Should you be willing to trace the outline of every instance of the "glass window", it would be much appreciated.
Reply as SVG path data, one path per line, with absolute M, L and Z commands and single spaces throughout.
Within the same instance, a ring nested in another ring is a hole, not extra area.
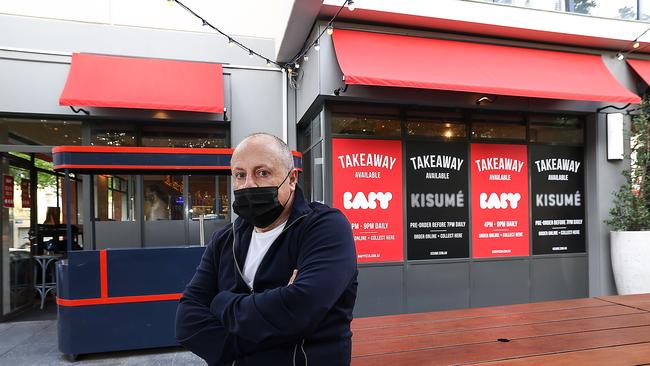
M 312 150 L 302 153 L 302 173 L 299 177 L 299 182 L 303 191 L 306 200 L 311 201 L 313 200 L 311 192 L 311 188 L 312 184 L 311 179 L 312 176 L 311 159 Z
M 650 0 L 640 0 L 639 3 L 639 19 L 645 21 L 646 21 L 650 20 Z
M 636 19 L 637 15 L 637 0 L 618 0 L 614 1 L 610 0 L 568 0 L 568 7 L 569 11 L 579 13 L 603 17 L 625 19 Z
M 228 141 L 227 128 L 213 127 L 196 127 L 188 128 L 187 126 L 183 127 L 163 126 L 146 126 L 142 129 L 141 136 L 141 146 L 164 147 L 210 148 L 228 147 Z
M 312 123 L 311 136 L 311 145 L 321 140 L 322 136 L 321 135 L 321 123 L 320 114 L 319 114 L 313 119 Z
M 137 146 L 136 132 L 127 130 L 97 129 L 93 129 L 91 133 L 91 145 L 104 146 Z
M 487 0 L 494 3 L 505 4 L 524 7 L 528 7 L 536 9 L 561 11 L 564 10 L 564 0 Z
M 533 115 L 530 116 L 530 131 L 529 142 L 556 143 L 583 144 L 584 140 L 584 129 L 583 124 L 580 118 L 576 116 Z
M 508 114 L 476 114 L 472 116 L 471 127 L 471 135 L 472 139 L 494 139 L 517 140 L 526 140 L 526 127 L 523 116 L 515 114 L 510 115 Z
M 312 185 L 313 189 L 312 200 L 323 203 L 324 201 L 324 187 L 323 180 L 324 166 L 323 161 L 322 142 L 319 142 L 311 151 L 312 164 L 313 168 L 312 172 L 313 174 L 313 183 Z
M 229 210 L 227 178 L 223 176 L 208 176 L 192 175 L 188 177 L 189 185 L 189 210 L 191 218 L 197 218 L 204 214 L 206 219 L 226 219 L 228 215 Z
M 134 211 L 135 195 L 135 177 L 128 175 L 97 175 L 95 178 L 95 214 L 96 220 L 105 221 L 135 221 Z
M 366 135 L 392 137 L 401 137 L 401 132 L 400 122 L 397 118 L 368 116 L 360 115 L 354 115 L 337 114 L 333 115 L 332 133 L 337 134 Z
M 146 221 L 165 220 L 183 220 L 183 176 L 175 175 L 150 176 L 143 176 L 144 188 L 144 217 Z
M 467 135 L 466 126 L 460 113 L 452 112 L 433 112 L 429 113 L 423 112 L 414 112 L 407 120 L 406 126 L 407 134 L 411 136 L 417 136 L 436 137 L 448 139 L 455 138 L 465 138 Z M 421 116 L 416 115 L 421 113 Z
M 69 121 L 38 119 L 0 118 L 0 126 L 6 127 L 8 132 L 8 143 L 16 145 L 39 145 L 48 146 L 71 145 L 81 145 L 81 122 L 75 121 Z

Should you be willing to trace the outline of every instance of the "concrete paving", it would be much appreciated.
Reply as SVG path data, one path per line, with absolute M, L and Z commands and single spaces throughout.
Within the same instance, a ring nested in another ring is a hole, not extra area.
M 90 355 L 81 355 L 76 362 L 69 362 L 57 349 L 57 328 L 56 319 L 52 320 L 22 321 L 0 323 L 0 365 L 25 366 L 63 365 L 67 366 L 88 365 L 116 366 L 135 365 L 155 366 L 188 365 L 205 365 L 205 362 L 193 354 L 179 347 L 94 354 Z

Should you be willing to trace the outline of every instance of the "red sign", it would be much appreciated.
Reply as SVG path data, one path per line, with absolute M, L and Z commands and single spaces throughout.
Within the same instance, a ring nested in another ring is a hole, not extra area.
M 22 179 L 20 183 L 21 187 L 21 194 L 22 208 L 30 208 L 30 180 L 28 179 Z
M 14 180 L 13 176 L 9 175 L 3 175 L 3 207 L 8 208 L 14 208 L 14 201 L 13 197 L 14 191 Z
M 529 256 L 529 224 L 527 147 L 523 145 L 483 144 L 471 144 L 472 228 L 472 257 L 477 258 L 520 256 Z
M 403 260 L 403 217 L 402 194 L 402 149 L 400 141 L 388 140 L 332 139 L 333 188 L 333 205 L 344 213 L 351 223 L 357 250 L 358 262 L 383 262 Z

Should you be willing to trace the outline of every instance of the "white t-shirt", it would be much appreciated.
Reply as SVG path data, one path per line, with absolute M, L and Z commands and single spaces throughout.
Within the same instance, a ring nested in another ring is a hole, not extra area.
M 286 225 L 286 221 L 270 231 L 264 232 L 258 232 L 253 228 L 250 246 L 249 246 L 245 262 L 243 275 L 244 279 L 249 286 L 252 287 L 255 275 L 262 260 L 273 242 L 280 234 Z

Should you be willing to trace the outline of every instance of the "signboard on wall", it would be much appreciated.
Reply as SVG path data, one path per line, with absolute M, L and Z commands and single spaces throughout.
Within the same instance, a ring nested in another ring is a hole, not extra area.
M 471 144 L 472 218 L 472 256 L 476 258 L 483 258 L 517 256 L 529 256 L 529 231 L 527 147 L 523 145 L 495 144 Z
M 13 196 L 14 192 L 14 177 L 11 175 L 3 175 L 3 208 L 14 208 L 14 200 Z
M 584 168 L 582 147 L 573 147 L 533 145 L 530 149 L 532 216 L 533 254 L 579 253 L 585 251 Z
M 467 143 L 439 142 L 439 143 L 419 141 L 417 142 L 407 142 L 406 150 L 407 212 L 407 259 L 412 260 L 447 258 L 465 258 L 469 256 L 469 223 L 468 170 Z
M 402 150 L 400 141 L 392 140 L 332 139 L 333 190 L 333 205 L 345 214 L 352 226 L 356 247 L 358 262 L 386 262 L 403 260 L 403 221 L 402 190 Z

